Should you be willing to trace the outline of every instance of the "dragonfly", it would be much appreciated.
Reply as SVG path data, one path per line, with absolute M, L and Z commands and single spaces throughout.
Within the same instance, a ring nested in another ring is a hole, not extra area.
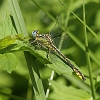
M 51 35 L 49 34 L 39 33 L 39 30 L 35 30 L 32 32 L 32 36 L 34 40 L 30 42 L 33 43 L 35 42 L 36 43 L 41 47 L 45 48 L 54 52 L 60 55 L 65 61 L 65 63 L 66 61 L 69 66 L 70 68 L 71 66 L 71 68 L 76 74 L 77 76 L 78 74 L 79 78 L 83 79 L 81 80 L 85 80 L 85 79 L 84 75 L 80 72 L 78 68 L 75 67 L 75 65 L 73 65 L 69 59 L 61 52 L 60 51 L 54 44 L 54 42 Z M 58 32 L 60 32 L 59 30 Z

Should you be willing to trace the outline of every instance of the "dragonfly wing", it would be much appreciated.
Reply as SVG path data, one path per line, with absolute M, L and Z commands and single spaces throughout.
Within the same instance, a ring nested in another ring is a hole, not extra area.
M 54 38 L 60 36 L 61 36 L 62 32 L 62 28 L 60 27 L 62 27 L 62 23 L 61 16 L 57 16 L 56 22 L 52 29 L 51 29 L 49 33 L 53 39 Z
M 63 35 L 59 37 L 57 37 L 53 39 L 54 41 L 54 45 L 60 50 L 66 49 L 68 45 L 70 39 L 68 35 L 69 34 L 64 34 L 66 35 Z
M 62 28 L 63 26 L 62 21 L 62 17 L 61 16 L 57 16 L 56 22 L 53 28 L 51 29 L 50 34 L 53 39 L 54 43 L 55 46 L 59 49 L 65 49 L 67 46 L 69 42 L 69 38 L 68 34 L 63 34 L 62 31 L 63 33 Z

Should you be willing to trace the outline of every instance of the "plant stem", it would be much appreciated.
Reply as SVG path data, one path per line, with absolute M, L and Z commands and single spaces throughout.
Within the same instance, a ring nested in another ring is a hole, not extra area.
M 85 44 L 86 56 L 88 68 L 90 80 L 91 88 L 93 99 L 95 99 L 95 90 L 93 82 L 92 69 L 91 65 L 89 52 L 88 45 L 88 40 L 87 36 L 86 27 L 87 26 L 83 25 L 84 30 Z M 83 20 L 86 25 L 85 14 L 85 7 L 84 0 L 83 1 Z

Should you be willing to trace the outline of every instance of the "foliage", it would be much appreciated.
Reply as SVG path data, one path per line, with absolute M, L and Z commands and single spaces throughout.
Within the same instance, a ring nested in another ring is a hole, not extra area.
M 19 5 L 15 5 L 20 6 L 20 9 L 16 7 L 15 11 L 18 11 L 15 16 L 14 12 L 10 13 L 11 10 L 12 12 L 11 3 L 14 0 L 1 0 L 0 5 L 1 5 L 0 20 L 0 89 L 0 93 L 1 95 L 0 100 L 8 100 L 12 99 L 23 100 L 27 100 L 25 99 L 31 100 L 35 98 L 37 100 L 45 100 L 46 98 L 44 94 L 49 86 L 51 87 L 51 92 L 47 99 L 66 100 L 66 99 L 71 100 L 79 100 L 98 99 L 100 98 L 98 94 L 100 94 L 100 74 L 99 69 L 100 64 L 99 59 L 100 59 L 99 52 L 99 45 L 100 37 L 99 39 L 100 30 L 99 25 L 100 27 L 100 20 L 99 22 L 100 15 L 99 0 L 93 0 L 95 1 L 89 0 L 85 1 L 85 11 L 84 13 L 83 6 L 83 0 L 67 0 L 63 0 L 63 4 L 60 0 L 45 1 L 47 0 L 36 0 L 38 1 L 32 0 L 33 1 L 26 0 L 24 3 L 24 0 L 19 0 Z M 38 29 L 41 33 L 49 33 L 52 28 L 55 24 L 57 15 L 62 15 L 63 26 L 62 28 L 65 33 L 69 33 L 70 41 L 67 48 L 61 51 L 67 56 L 74 65 L 78 65 L 77 67 L 82 71 L 86 78 L 86 81 L 84 82 L 77 78 L 75 74 L 73 76 L 71 68 L 59 57 L 55 54 L 51 52 L 51 53 L 47 59 L 47 50 L 39 48 L 35 48 L 28 40 L 32 38 L 31 35 L 32 30 Z M 51 73 L 51 69 L 57 73 L 54 77 L 54 81 L 47 81 Z M 87 67 L 88 65 L 87 53 L 89 53 L 89 57 L 91 57 L 90 62 L 92 68 Z M 85 30 L 88 37 L 88 45 L 85 44 L 85 38 L 84 34 Z M 86 25 L 83 19 L 83 15 L 86 12 Z M 22 14 L 26 24 L 26 28 L 22 18 Z M 32 87 L 34 91 L 34 95 L 32 92 Z M 29 55 L 27 51 L 31 53 Z M 30 77 L 31 79 L 32 82 L 30 82 Z M 84 29 L 87 28 L 87 31 Z M 92 69 L 92 73 L 90 73 L 91 71 Z M 6 73 L 9 72 L 10 74 Z M 41 74 L 40 76 L 39 71 Z M 21 13 L 20 11 L 21 8 Z M 26 29 L 27 26 L 27 31 Z

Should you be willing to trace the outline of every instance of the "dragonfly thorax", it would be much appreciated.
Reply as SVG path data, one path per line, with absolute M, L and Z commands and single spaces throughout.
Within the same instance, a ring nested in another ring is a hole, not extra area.
M 37 35 L 39 31 L 37 30 L 35 30 L 32 32 L 32 36 L 35 37 L 37 36 L 35 35 Z

